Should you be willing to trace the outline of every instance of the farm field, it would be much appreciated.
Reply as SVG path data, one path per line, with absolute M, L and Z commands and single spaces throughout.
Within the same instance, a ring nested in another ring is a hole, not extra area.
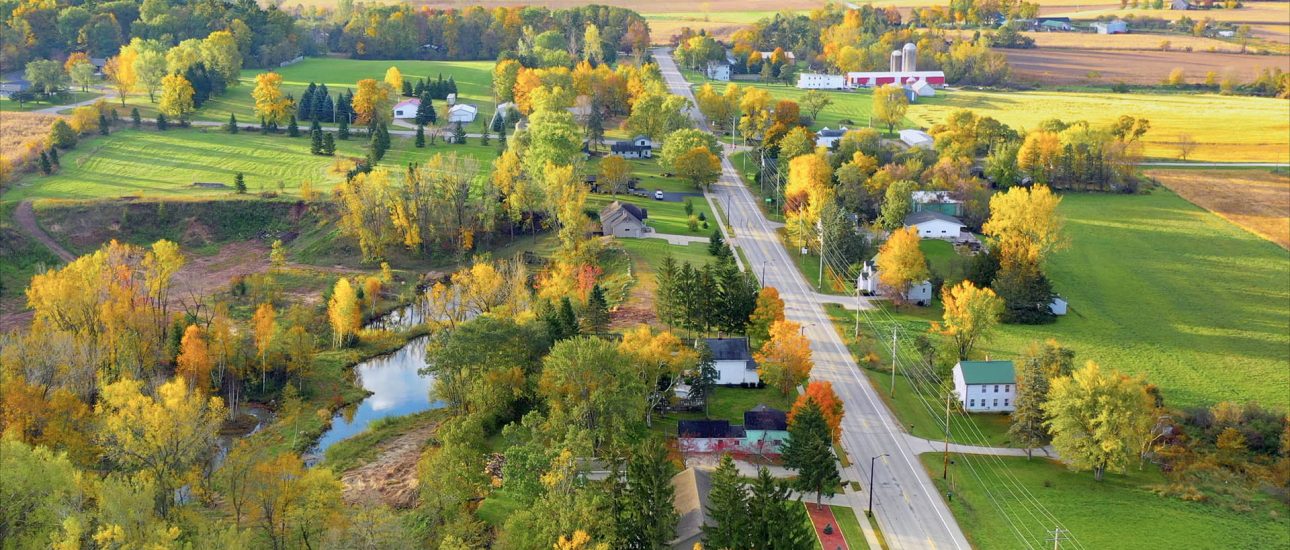
M 1153 465 L 1143 472 L 1132 467 L 1126 474 L 1107 474 L 1103 482 L 1096 482 L 1090 472 L 1074 473 L 1055 462 L 1040 458 L 1009 457 L 989 458 L 972 455 L 951 455 L 950 485 L 941 479 L 942 456 L 933 452 L 919 457 L 940 491 L 952 490 L 954 494 L 948 505 L 976 549 L 1016 548 L 1020 546 L 1015 529 L 1020 529 L 1029 547 L 1047 547 L 1054 526 L 1034 519 L 1034 506 L 1024 506 L 1015 487 L 1020 486 L 1068 529 L 1082 548 L 1284 548 L 1290 541 L 1279 505 L 1257 501 L 1249 512 L 1238 512 L 1214 503 L 1190 502 L 1154 494 L 1149 487 L 1166 481 Z M 1169 525 L 1165 528 L 1143 528 L 1164 521 Z M 1001 515 L 996 505 L 1008 511 Z
M 326 57 L 322 58 L 309 58 L 287 67 L 274 70 L 283 76 L 282 91 L 299 99 L 310 82 L 326 83 L 332 96 L 346 89 L 355 90 L 357 81 L 368 78 L 382 80 L 388 67 L 397 66 L 405 79 L 414 82 L 422 77 L 433 81 L 441 73 L 446 81 L 451 75 L 457 84 L 459 100 L 475 104 L 480 109 L 475 125 L 481 124 L 495 109 L 491 88 L 491 72 L 494 62 L 488 61 L 358 60 Z M 226 122 L 230 113 L 235 113 L 242 124 L 257 124 L 259 119 L 254 116 L 254 101 L 251 96 L 257 75 L 266 71 L 261 69 L 246 69 L 241 72 L 241 84 L 230 88 L 221 96 L 211 99 L 196 113 L 194 120 Z M 148 101 L 146 94 L 135 93 L 127 98 L 128 107 L 138 107 L 145 118 L 155 118 L 156 105 Z M 435 106 L 441 117 L 446 107 L 442 101 L 436 101 Z
M 1151 170 L 1146 173 L 1189 201 L 1218 215 L 1237 225 L 1290 250 L 1290 175 L 1262 170 Z
M 1290 372 L 1284 367 L 1290 360 L 1290 291 L 1285 278 L 1290 262 L 1284 249 L 1248 233 L 1167 190 L 1158 189 L 1147 195 L 1065 194 L 1062 205 L 1070 247 L 1049 261 L 1048 273 L 1056 291 L 1069 300 L 1072 312 L 1047 326 L 1004 325 L 977 353 L 998 358 L 1016 357 L 1029 343 L 1053 338 L 1076 351 L 1077 364 L 1091 360 L 1129 374 L 1142 374 L 1161 388 L 1169 407 L 1209 405 L 1222 401 L 1255 401 L 1266 407 L 1290 407 Z M 915 314 L 901 313 L 894 317 L 910 323 L 913 331 L 926 330 L 929 319 L 939 319 L 939 311 L 924 307 Z
M 7 159 L 12 159 L 22 155 L 28 154 L 28 144 L 36 140 L 43 140 L 49 133 L 50 125 L 59 117 L 54 115 L 35 113 L 5 113 L 0 119 L 0 157 Z
M 213 129 L 182 129 L 163 132 L 120 130 L 110 136 L 85 140 L 61 156 L 62 169 L 50 177 L 32 173 L 13 185 L 0 199 L 6 201 L 47 198 L 70 199 L 115 198 L 124 196 L 155 197 L 194 197 L 230 194 L 235 173 L 243 171 L 249 192 L 284 190 L 294 192 L 304 180 L 312 181 L 316 191 L 325 191 L 344 176 L 330 169 L 339 160 L 364 157 L 367 139 L 355 137 L 346 141 L 337 140 L 337 154 L 334 158 L 308 154 L 309 141 L 307 137 L 292 138 L 282 135 L 263 135 L 245 132 L 232 135 Z M 481 159 L 481 170 L 489 168 L 489 163 L 496 154 L 496 147 L 474 144 L 437 146 L 415 149 L 411 139 L 395 137 L 381 165 L 398 172 L 410 162 L 424 160 L 437 153 L 457 152 Z M 193 182 L 222 183 L 229 188 L 197 188 Z
M 957 109 L 969 109 L 980 115 L 991 116 L 1018 130 L 1034 128 L 1042 120 L 1056 117 L 1068 122 L 1084 120 L 1094 124 L 1105 124 L 1125 114 L 1149 119 L 1152 128 L 1144 137 L 1144 154 L 1149 157 L 1175 159 L 1180 154 L 1175 144 L 1180 135 L 1188 134 L 1198 144 L 1188 160 L 1233 162 L 1243 161 L 1287 162 L 1290 158 L 1290 103 L 1280 99 L 1225 96 L 1209 94 L 1125 94 L 1035 91 L 1027 92 L 998 92 L 955 90 L 938 94 L 910 107 L 908 117 L 920 126 L 932 126 Z
M 999 50 L 1006 54 L 1015 76 L 1022 80 L 1047 85 L 1064 84 L 1108 86 L 1119 82 L 1141 85 L 1160 85 L 1174 68 L 1183 68 L 1186 82 L 1198 84 L 1203 83 L 1208 72 L 1213 71 L 1220 79 L 1229 75 L 1242 83 L 1253 81 L 1261 70 L 1279 66 L 1284 70 L 1290 70 L 1290 58 L 1283 56 L 1271 56 L 1225 53 L 1169 51 L 1135 51 L 1102 49 L 1040 48 L 1025 50 Z M 1092 46 L 1100 47 L 1100 43 L 1091 43 Z
M 1172 50 L 1182 50 L 1189 47 L 1195 52 L 1212 52 L 1241 53 L 1240 43 L 1212 38 L 1187 35 L 1134 33 L 1111 35 L 1100 35 L 1087 32 L 1025 32 L 1021 34 L 1034 39 L 1036 46 L 1041 49 L 1060 48 L 1109 50 L 1161 50 L 1161 42 L 1168 41 Z M 1251 47 L 1247 49 L 1253 54 L 1258 48 Z

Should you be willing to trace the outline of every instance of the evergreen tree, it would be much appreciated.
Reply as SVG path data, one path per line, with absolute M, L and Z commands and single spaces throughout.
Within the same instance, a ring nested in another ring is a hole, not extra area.
M 59 158 L 59 154 L 56 148 L 50 148 L 49 151 L 48 156 L 50 164 L 55 167 L 61 167 L 61 163 Z
M 230 114 L 229 120 L 226 126 L 226 130 L 231 134 L 237 134 L 239 130 L 237 120 L 235 114 L 231 113 Z
M 603 289 L 599 284 L 595 284 L 591 290 L 585 312 L 582 321 L 584 332 L 593 334 L 605 332 L 608 328 L 610 321 L 608 306 Z
M 109 135 L 110 131 L 110 127 L 109 122 L 107 118 L 104 114 L 100 113 L 99 116 L 99 131 L 100 135 Z
M 1043 273 L 1036 266 L 1017 265 L 1001 267 L 991 286 L 998 296 L 1004 300 L 1005 308 L 1000 320 L 1006 323 L 1031 324 L 1040 324 L 1052 322 L 1055 318 L 1049 307 L 1054 295 L 1051 284 Z
M 333 121 L 334 109 L 334 105 L 325 83 L 320 85 L 317 91 L 314 95 L 314 109 L 313 120 L 320 121 Z
M 167 119 L 163 113 L 158 113 L 156 120 L 156 125 L 159 130 L 164 131 L 168 129 L 168 123 Z
M 598 149 L 603 143 L 605 132 L 603 115 L 598 105 L 593 105 L 588 117 L 586 125 L 586 138 L 593 149 Z
M 748 504 L 749 511 L 745 531 L 748 537 L 749 548 L 772 550 L 794 550 L 813 547 L 812 541 L 815 537 L 805 510 L 799 502 L 790 498 L 790 490 L 786 484 L 773 478 L 765 467 L 761 467 L 757 479 L 752 483 Z
M 711 485 L 706 512 L 712 522 L 702 525 L 704 548 L 723 549 L 749 548 L 753 546 L 748 538 L 747 523 L 749 519 L 748 491 L 730 455 L 724 454 L 721 458 L 718 466 L 711 474 Z
M 315 103 L 315 99 L 317 92 L 317 87 L 315 83 L 311 81 L 297 104 L 297 117 L 301 120 L 312 120 L 314 116 Z
M 46 175 L 50 175 L 52 172 L 52 166 L 48 156 L 45 151 L 42 150 L 40 153 L 39 160 L 40 171 Z
M 413 97 L 413 86 L 409 80 L 402 81 L 401 94 L 406 97 Z
M 293 113 L 289 118 L 288 129 L 288 135 L 291 137 L 299 137 L 300 132 L 296 117 Z
M 415 97 L 422 97 L 426 90 L 426 83 L 424 78 L 422 78 L 417 81 L 413 91 Z
M 350 136 L 348 115 L 345 115 L 338 119 L 338 137 L 342 140 L 348 140 Z
M 335 152 L 335 141 L 332 134 L 330 132 L 324 133 L 323 137 L 322 154 L 326 156 L 334 156 Z
M 703 400 L 705 417 L 708 417 L 709 404 L 719 378 L 719 372 L 716 368 L 712 351 L 705 341 L 700 339 L 696 343 L 696 349 L 698 356 L 695 368 L 687 381 L 691 387 L 692 395 Z
M 465 144 L 466 137 L 466 133 L 462 124 L 460 123 L 456 123 L 454 128 L 453 141 L 456 144 Z
M 454 77 L 450 75 L 445 90 L 445 98 L 447 94 L 454 94 L 458 93 L 457 84 L 456 86 Z
M 789 427 L 789 438 L 781 450 L 784 466 L 799 473 L 795 483 L 801 492 L 815 492 L 817 496 L 817 507 L 821 503 L 823 495 L 833 496 L 835 487 L 841 483 L 835 457 L 832 452 L 832 439 L 831 430 L 823 416 L 822 412 L 814 399 L 809 399 L 805 407 L 795 412 Z
M 505 151 L 507 143 L 506 127 L 503 123 L 498 130 L 498 135 L 497 137 L 500 150 Z
M 484 146 L 488 146 L 490 141 L 489 128 L 485 127 L 481 135 L 481 139 L 480 143 Z
M 710 237 L 708 247 L 708 253 L 712 256 L 723 257 L 730 253 L 729 247 L 727 246 L 719 228 L 713 231 Z
M 141 116 L 139 111 L 137 107 L 133 107 L 131 111 L 131 116 L 133 128 L 138 129 L 141 127 Z
M 310 130 L 311 140 L 310 152 L 314 155 L 319 155 L 323 154 L 323 142 L 322 131 L 319 129 Z
M 656 314 L 659 320 L 670 325 L 679 326 L 681 304 L 680 300 L 678 279 L 679 275 L 679 267 L 674 258 L 669 254 L 665 254 L 656 274 L 655 308 Z
M 580 331 L 578 321 L 571 302 L 569 298 L 566 296 L 561 299 L 560 306 L 557 317 L 564 334 L 570 337 L 578 335 Z
M 417 125 L 416 130 L 414 142 L 414 146 L 418 148 L 423 148 L 425 145 L 425 139 L 424 126 L 420 125 Z
M 627 463 L 626 483 L 621 492 L 617 525 L 620 540 L 624 548 L 643 549 L 668 549 L 667 542 L 675 536 L 675 527 L 678 519 L 673 505 L 674 493 L 671 481 L 674 472 L 665 447 L 656 438 L 648 438 Z
M 234 184 L 235 190 L 237 194 L 245 194 L 247 190 L 245 182 L 244 175 L 242 172 L 236 172 L 234 179 Z

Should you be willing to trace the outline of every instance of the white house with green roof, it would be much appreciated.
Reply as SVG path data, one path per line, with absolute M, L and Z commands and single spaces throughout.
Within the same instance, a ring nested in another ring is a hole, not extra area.
M 953 376 L 955 392 L 964 409 L 969 412 L 1012 412 L 1015 408 L 1015 373 L 1012 361 L 970 361 L 964 360 L 953 366 Z

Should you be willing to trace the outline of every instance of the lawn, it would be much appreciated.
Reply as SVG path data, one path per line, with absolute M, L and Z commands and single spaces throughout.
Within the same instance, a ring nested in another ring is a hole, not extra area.
M 1084 120 L 1094 124 L 1106 124 L 1124 115 L 1147 118 L 1151 123 L 1151 129 L 1143 138 L 1145 156 L 1169 159 L 1178 159 L 1179 152 L 1175 144 L 1180 135 L 1190 135 L 1198 145 L 1188 160 L 1229 162 L 1240 161 L 1290 161 L 1290 102 L 1281 99 L 1192 94 L 1137 93 L 1127 94 L 1036 91 L 1022 92 L 1000 92 L 965 90 L 942 91 L 910 107 L 908 117 L 918 126 L 932 126 L 957 109 L 969 109 L 980 115 L 991 116 L 1019 131 L 1036 128 L 1041 121 L 1056 117 L 1068 122 Z
M 677 177 L 666 177 L 662 175 L 665 171 L 656 157 L 652 159 L 625 159 L 628 164 L 630 176 L 640 179 L 636 188 L 651 192 L 660 189 L 666 192 L 691 193 L 698 192 L 692 184 Z M 597 155 L 588 159 L 584 171 L 588 174 L 598 174 L 600 162 L 605 158 Z
M 1071 313 L 1046 326 L 1005 325 L 976 351 L 994 358 L 1015 358 L 1029 343 L 1053 338 L 1076 351 L 1079 364 L 1092 359 L 1106 368 L 1142 375 L 1161 388 L 1169 407 L 1206 406 L 1220 401 L 1253 402 L 1285 410 L 1290 404 L 1290 369 L 1290 287 L 1287 283 L 1290 259 L 1284 249 L 1249 233 L 1161 188 L 1147 195 L 1067 194 L 1060 209 L 1066 217 L 1070 247 L 1050 259 L 1047 272 L 1056 290 L 1071 302 Z M 911 333 L 925 331 L 929 320 L 940 317 L 935 307 L 894 315 L 909 325 Z
M 956 261 L 960 258 L 951 242 L 938 239 L 925 239 L 920 242 L 920 248 L 926 259 L 933 274 L 947 279 L 957 270 Z
M 87 92 L 73 91 L 62 99 L 56 99 L 51 102 L 41 101 L 33 101 L 25 102 L 20 106 L 18 102 L 7 99 L 0 99 L 0 112 L 25 112 L 63 105 L 67 105 L 91 99 L 102 94 L 91 92 Z
M 869 548 L 861 526 L 855 512 L 851 507 L 832 505 L 830 507 L 837 521 L 837 526 L 841 531 L 850 549 L 855 550 L 865 550 Z
M 1155 495 L 1147 487 L 1164 482 L 1163 477 L 1149 464 L 1147 472 L 1131 468 L 1127 474 L 1108 474 L 1102 482 L 1094 481 L 1093 474 L 1071 472 L 1058 463 L 1042 459 L 1028 460 L 1019 457 L 989 458 L 977 456 L 952 455 L 949 487 L 940 478 L 941 456 L 926 453 L 920 457 L 940 491 L 952 490 L 950 508 L 976 549 L 1032 547 L 1047 548 L 1051 543 L 1053 521 L 1033 515 L 1040 512 L 1019 497 L 1018 485 L 1058 519 L 1083 548 L 1284 548 L 1290 545 L 1290 531 L 1286 527 L 1283 508 L 1273 503 L 1259 503 L 1252 511 L 1241 513 L 1210 503 L 1191 502 Z
M 702 220 L 697 230 L 691 231 L 688 226 L 688 219 L 683 202 L 661 201 L 629 195 L 620 195 L 594 194 L 589 196 L 586 203 L 588 208 L 599 212 L 602 208 L 615 200 L 636 205 L 648 209 L 646 223 L 659 233 L 705 237 L 709 236 L 716 227 L 711 210 L 702 196 L 686 197 L 691 199 L 694 215 L 703 217 L 708 223 L 708 228 L 704 229 Z
M 367 140 L 358 137 L 345 141 L 337 140 L 337 157 L 309 155 L 309 139 L 245 132 L 235 135 L 212 129 L 189 128 L 163 132 L 122 130 L 108 136 L 83 140 L 76 148 L 61 155 L 62 170 L 51 176 L 27 175 L 3 195 L 5 201 L 45 198 L 77 199 L 113 198 L 125 196 L 180 197 L 218 196 L 230 194 L 234 175 L 243 172 L 249 192 L 288 190 L 293 192 L 306 180 L 312 181 L 316 191 L 325 191 L 344 177 L 330 169 L 338 159 L 360 158 L 365 155 Z M 481 160 L 481 170 L 488 170 L 497 148 L 473 143 L 462 145 L 438 145 L 421 149 L 413 148 L 411 139 L 394 137 L 393 146 L 380 164 L 399 174 L 409 162 L 422 161 L 437 153 L 459 152 Z M 192 186 L 194 182 L 225 184 L 229 188 L 201 188 Z
M 300 99 L 310 82 L 326 83 L 332 96 L 347 89 L 356 92 L 358 80 L 370 78 L 382 80 L 387 69 L 392 66 L 398 67 L 405 81 L 415 82 L 422 77 L 434 81 L 441 73 L 446 81 L 451 75 L 457 84 L 459 101 L 473 103 L 479 108 L 475 126 L 479 126 L 496 110 L 490 83 L 493 61 L 358 60 L 329 58 L 309 58 L 295 64 L 275 70 L 283 76 L 282 91 Z M 213 98 L 198 111 L 193 120 L 227 122 L 230 113 L 235 113 L 242 124 L 258 124 L 258 119 L 254 114 L 254 102 L 251 96 L 256 76 L 265 71 L 258 69 L 242 70 L 240 85 L 229 88 L 223 95 Z M 146 94 L 135 94 L 128 97 L 128 105 L 138 107 L 145 118 L 155 118 L 156 105 L 148 101 Z M 445 114 L 446 105 L 441 101 L 435 101 L 435 107 L 441 117 Z
M 717 387 L 714 394 L 709 401 L 709 409 L 707 418 L 729 421 L 733 424 L 743 425 L 743 413 L 760 404 L 788 412 L 797 396 L 793 394 L 786 396 L 780 394 L 777 389 L 769 387 L 754 389 L 738 387 Z M 670 413 L 663 415 L 656 415 L 653 422 L 653 428 L 668 436 L 675 436 L 677 432 L 677 424 L 679 420 L 693 420 L 706 418 L 702 411 L 696 412 Z

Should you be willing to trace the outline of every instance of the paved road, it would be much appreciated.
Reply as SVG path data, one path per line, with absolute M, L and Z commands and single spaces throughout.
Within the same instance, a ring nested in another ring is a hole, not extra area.
M 1175 167 L 1198 168 L 1279 168 L 1290 167 L 1290 164 L 1284 163 L 1248 162 L 1223 163 L 1211 162 L 1143 162 L 1138 165 L 1145 167 Z
M 916 450 L 858 368 L 821 307 L 814 288 L 801 276 L 750 192 L 744 187 L 728 158 L 723 160 L 723 174 L 710 191 L 710 198 L 723 206 L 738 234 L 736 244 L 744 251 L 751 268 L 760 272 L 762 264 L 766 265 L 765 284 L 776 287 L 785 301 L 787 318 L 801 324 L 811 341 L 815 365 L 811 378 L 831 382 L 845 403 L 846 414 L 843 425 L 843 446 L 854 464 L 842 473 L 845 480 L 861 480 L 867 490 L 874 490 L 874 512 L 889 547 L 895 549 L 934 548 L 969 549 L 970 545 L 918 460 Z M 660 50 L 654 53 L 671 92 L 693 99 L 690 89 L 668 53 Z M 869 457 L 883 455 L 876 469 L 876 486 L 867 483 Z M 861 495 L 848 493 L 858 515 L 864 509 Z M 704 126 L 701 114 L 693 109 L 690 114 Z M 867 522 L 860 518 L 861 525 L 867 527 Z

